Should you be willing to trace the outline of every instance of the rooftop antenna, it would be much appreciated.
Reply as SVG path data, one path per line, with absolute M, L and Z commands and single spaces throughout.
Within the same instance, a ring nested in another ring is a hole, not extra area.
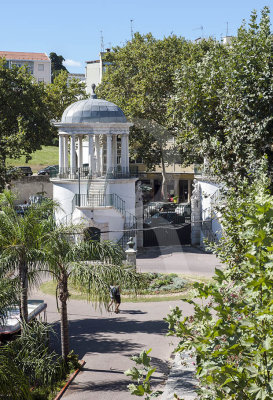
M 228 22 L 226 22 L 226 35 L 227 37 L 229 32 L 228 31 Z
M 131 28 L 131 38 L 132 40 L 134 35 L 133 30 L 133 19 L 130 20 Z
M 103 31 L 102 30 L 100 31 L 101 35 L 100 37 L 101 43 L 101 52 L 104 52 L 104 44 Z
M 202 25 L 192 30 L 201 30 L 201 36 L 203 39 L 203 32 L 204 28 Z

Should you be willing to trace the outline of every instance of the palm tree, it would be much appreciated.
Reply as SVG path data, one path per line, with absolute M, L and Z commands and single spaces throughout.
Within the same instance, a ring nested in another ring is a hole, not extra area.
M 69 282 L 76 286 L 85 292 L 88 300 L 97 303 L 107 305 L 110 285 L 117 281 L 122 285 L 132 287 L 137 289 L 141 280 L 140 275 L 135 272 L 132 268 L 121 266 L 123 253 L 122 249 L 117 245 L 111 242 L 105 241 L 104 242 L 76 240 L 71 236 L 83 236 L 80 232 L 81 227 L 73 226 L 62 228 L 57 228 L 50 234 L 45 251 L 46 257 L 45 263 L 48 267 L 44 270 L 49 272 L 57 283 L 56 290 L 57 305 L 60 310 L 61 318 L 61 332 L 62 356 L 66 361 L 69 350 L 69 343 L 67 301 L 69 297 L 69 291 L 68 286 Z
M 57 227 L 54 222 L 52 209 L 56 206 L 49 200 L 40 204 L 31 206 L 23 216 L 16 214 L 15 199 L 11 192 L 5 190 L 0 196 L 0 275 L 7 272 L 18 274 L 20 285 L 20 316 L 23 324 L 28 321 L 28 311 L 27 304 L 29 283 L 36 283 L 41 272 L 49 272 L 57 283 L 56 294 L 58 306 L 60 302 L 61 326 L 62 356 L 65 361 L 69 352 L 69 344 L 67 302 L 69 295 L 68 285 L 69 281 L 84 290 L 88 299 L 97 303 L 106 305 L 108 301 L 108 290 L 110 285 L 116 282 L 124 286 L 137 288 L 140 281 L 140 275 L 131 268 L 122 267 L 122 260 L 123 252 L 119 246 L 107 241 L 103 242 L 87 241 L 82 241 L 82 226 Z
M 0 326 L 5 324 L 9 309 L 13 306 L 18 304 L 18 281 L 15 279 L 11 279 L 11 277 L 1 277 L 0 275 Z
M 53 204 L 50 200 L 30 206 L 26 211 L 23 217 L 16 212 L 15 197 L 10 191 L 4 191 L 0 196 L 0 275 L 2 276 L 8 272 L 19 278 L 20 294 L 20 317 L 22 321 L 28 322 L 28 307 L 27 303 L 29 282 L 35 279 L 37 268 L 41 261 L 43 254 L 42 249 L 44 245 L 45 236 L 52 230 L 53 224 Z

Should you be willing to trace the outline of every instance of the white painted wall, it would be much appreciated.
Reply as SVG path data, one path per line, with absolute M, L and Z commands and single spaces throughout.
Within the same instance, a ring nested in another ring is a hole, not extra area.
M 51 83 L 51 61 L 47 61 L 41 60 L 43 61 L 36 61 L 35 59 L 34 63 L 33 74 L 37 81 L 39 82 L 39 78 L 43 80 L 45 84 Z M 38 64 L 44 65 L 44 71 L 39 71 Z
M 52 180 L 53 186 L 53 197 L 54 201 L 57 201 L 60 205 L 60 209 L 56 213 L 56 220 L 59 221 L 63 219 L 67 215 L 71 215 L 72 211 L 72 201 L 74 197 L 79 191 L 79 186 L 77 181 L 69 181 L 61 180 L 57 181 Z M 83 181 L 80 186 L 82 194 L 86 194 L 87 190 L 87 181 Z
M 96 62 L 88 63 L 87 61 L 86 68 L 86 90 L 89 95 L 92 91 L 92 89 L 91 89 L 93 82 L 96 86 L 101 82 L 100 73 L 100 62 Z
M 136 199 L 135 190 L 135 185 L 136 179 L 116 179 L 118 180 L 113 179 L 109 179 L 108 182 L 106 190 L 107 193 L 114 193 L 116 194 L 122 199 L 126 202 L 126 211 L 130 212 L 131 214 L 135 215 L 135 203 Z
M 110 240 L 116 242 L 121 238 L 123 234 L 124 224 L 124 218 L 118 211 L 111 207 L 93 209 L 93 210 L 81 208 L 76 207 L 74 212 L 72 218 L 73 223 L 77 224 L 81 224 L 86 227 L 91 227 L 93 226 L 99 228 L 101 231 L 101 236 L 102 240 Z
M 74 195 L 78 193 L 78 181 L 61 180 L 57 179 L 52 179 L 53 187 L 53 197 L 55 201 L 59 202 L 61 207 L 56 213 L 56 217 L 57 221 L 65 222 L 66 216 L 70 217 L 71 215 L 73 223 L 83 223 L 85 227 L 94 226 L 106 232 L 101 238 L 111 240 L 116 242 L 123 236 L 124 224 L 124 216 L 113 207 L 93 208 L 93 209 L 81 207 L 81 208 L 76 207 L 72 216 L 72 202 Z M 125 209 L 132 214 L 135 215 L 135 183 L 136 179 L 130 179 L 114 180 L 115 179 L 107 181 L 106 194 L 117 194 L 121 199 L 125 201 Z M 81 194 L 87 194 L 87 181 L 81 181 Z
M 214 208 L 214 204 L 212 204 L 212 196 L 220 189 L 220 185 L 213 182 L 205 181 L 199 181 L 198 183 L 200 187 L 200 192 L 201 210 L 202 220 L 206 220 L 212 218 L 212 231 L 216 236 L 218 240 L 221 238 L 221 233 L 222 229 L 221 225 L 219 221 L 220 215 L 215 213 Z M 201 243 L 203 239 L 201 231 Z

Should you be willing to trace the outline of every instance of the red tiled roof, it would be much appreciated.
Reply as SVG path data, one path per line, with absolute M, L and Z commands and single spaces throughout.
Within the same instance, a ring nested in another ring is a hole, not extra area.
M 31 60 L 46 61 L 50 61 L 49 57 L 44 53 L 24 52 L 3 51 L 2 51 L 0 51 L 0 58 L 5 58 L 8 60 Z

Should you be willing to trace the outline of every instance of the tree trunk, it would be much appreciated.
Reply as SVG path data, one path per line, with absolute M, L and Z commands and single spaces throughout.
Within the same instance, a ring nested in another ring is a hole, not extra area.
M 163 201 L 167 201 L 168 199 L 167 187 L 167 183 L 166 170 L 163 155 L 161 151 L 161 158 L 162 176 L 162 181 L 161 192 L 161 196 Z
M 28 269 L 27 264 L 25 261 L 21 261 L 19 265 L 20 288 L 20 318 L 22 322 L 28 323 Z
M 68 284 L 67 279 L 68 281 L 67 274 L 63 273 L 60 278 L 59 285 L 58 283 L 59 289 L 59 297 L 61 304 L 61 340 L 62 356 L 65 361 L 67 361 L 67 357 L 69 352 L 69 340 L 68 319 L 67 310 L 68 288 Z

